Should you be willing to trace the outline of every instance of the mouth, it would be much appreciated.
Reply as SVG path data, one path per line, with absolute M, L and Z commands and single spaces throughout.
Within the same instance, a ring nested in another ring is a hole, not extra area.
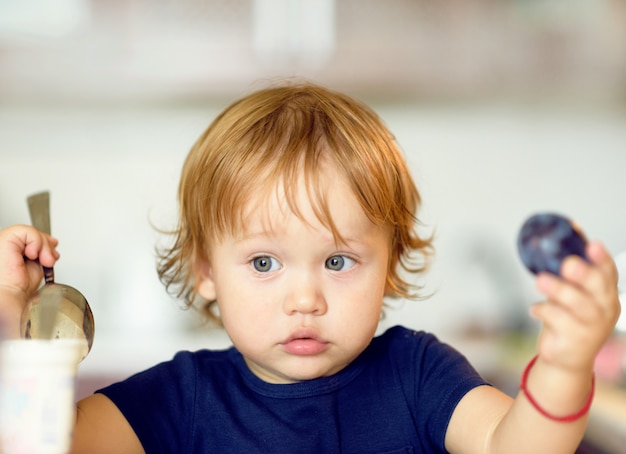
M 313 331 L 308 329 L 304 329 L 296 331 L 280 344 L 287 353 L 300 356 L 308 356 L 320 354 L 328 348 L 329 342 L 323 339 Z

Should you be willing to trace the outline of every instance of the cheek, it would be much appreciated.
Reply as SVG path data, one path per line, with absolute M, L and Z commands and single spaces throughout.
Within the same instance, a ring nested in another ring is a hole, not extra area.
M 250 311 L 246 310 L 243 304 L 233 305 L 235 304 L 229 304 L 228 301 L 218 300 L 218 305 L 222 324 L 232 341 L 238 348 L 241 340 L 246 338 L 246 336 L 254 333 L 257 325 L 250 323 Z
M 389 262 L 385 260 L 381 260 L 379 266 L 374 269 L 372 269 L 367 278 L 367 282 L 369 283 L 367 287 L 366 293 L 371 293 L 371 297 L 375 296 L 381 300 L 386 295 L 388 284 L 387 280 L 389 272 L 388 264 Z
M 256 291 L 241 284 L 241 282 L 231 282 L 226 291 L 222 292 L 218 291 L 217 303 L 224 328 L 230 333 L 245 332 L 252 332 L 264 329 L 267 323 L 265 319 L 272 313 L 267 304 L 260 298 L 268 298 L 263 292 Z
M 360 325 L 378 324 L 382 309 L 386 280 L 379 274 L 373 273 L 366 278 L 358 283 L 345 286 L 336 287 L 330 296 L 333 309 L 341 314 L 341 318 L 351 320 Z
M 234 346 L 246 356 L 254 356 L 260 354 L 266 346 L 268 336 L 272 331 L 277 316 L 268 309 L 264 309 L 253 299 L 251 300 L 241 300 L 236 303 L 229 301 L 218 303 L 220 310 L 221 318 L 223 326 Z

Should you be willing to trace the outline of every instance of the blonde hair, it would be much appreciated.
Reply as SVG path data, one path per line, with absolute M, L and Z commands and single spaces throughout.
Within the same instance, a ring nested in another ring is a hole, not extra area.
M 180 217 L 172 246 L 159 251 L 158 275 L 168 290 L 191 307 L 197 298 L 194 286 L 194 262 L 208 260 L 211 243 L 226 234 L 234 234 L 243 228 L 244 210 L 252 197 L 266 196 L 281 183 L 290 208 L 298 215 L 295 199 L 299 177 L 302 173 L 317 216 L 333 233 L 336 239 L 342 239 L 335 228 L 318 181 L 322 166 L 327 163 L 335 167 L 344 178 L 367 217 L 375 224 L 389 229 L 391 249 L 386 283 L 389 296 L 416 298 L 419 286 L 410 283 L 401 276 L 401 268 L 410 273 L 425 272 L 432 247 L 432 238 L 423 238 L 418 234 L 416 213 L 421 202 L 420 196 L 394 138 L 377 115 L 371 109 L 347 96 L 310 83 L 296 83 L 266 88 L 248 95 L 226 108 L 197 140 L 184 163 L 179 188 Z M 213 319 L 212 302 L 206 302 L 206 314 Z

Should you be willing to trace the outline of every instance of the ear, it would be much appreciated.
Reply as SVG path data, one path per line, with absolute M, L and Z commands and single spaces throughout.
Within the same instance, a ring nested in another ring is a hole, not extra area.
M 212 274 L 212 269 L 209 262 L 205 260 L 196 260 L 193 267 L 194 271 L 195 289 L 196 293 L 206 300 L 209 301 L 214 301 L 217 299 L 215 285 Z

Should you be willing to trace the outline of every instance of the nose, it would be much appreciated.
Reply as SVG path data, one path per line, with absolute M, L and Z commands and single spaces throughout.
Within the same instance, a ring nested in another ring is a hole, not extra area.
M 305 314 L 322 315 L 326 313 L 327 309 L 327 304 L 319 277 L 315 276 L 315 274 L 310 272 L 301 272 L 298 276 L 294 276 L 290 281 L 288 290 L 285 297 L 284 306 L 285 312 L 289 315 L 293 315 L 298 313 Z

